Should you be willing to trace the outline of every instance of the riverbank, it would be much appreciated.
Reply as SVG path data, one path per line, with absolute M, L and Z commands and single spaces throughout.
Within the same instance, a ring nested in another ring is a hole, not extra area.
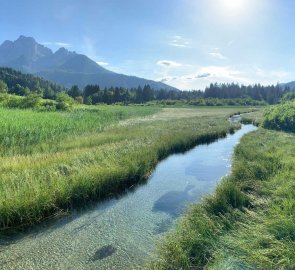
M 3 270 L 14 269 L 71 269 L 74 264 L 76 269 L 87 270 L 98 269 L 119 270 L 141 269 L 151 257 L 155 249 L 155 245 L 170 229 L 174 228 L 176 221 L 184 212 L 188 204 L 199 201 L 207 194 L 211 194 L 222 177 L 230 172 L 231 157 L 235 146 L 243 135 L 256 129 L 253 125 L 245 125 L 234 133 L 208 144 L 199 145 L 184 153 L 173 154 L 158 163 L 147 181 L 133 187 L 120 196 L 99 202 L 90 204 L 80 209 L 76 209 L 64 216 L 48 220 L 24 230 L 20 233 L 15 233 L 0 240 L 0 264 Z
M 148 175 L 159 161 L 170 154 L 187 150 L 200 143 L 207 143 L 223 136 L 237 128 L 227 121 L 227 117 L 237 111 L 249 111 L 249 108 L 223 108 L 177 109 L 165 109 L 153 115 L 131 121 L 105 129 L 95 130 L 95 124 L 100 127 L 100 122 L 94 122 L 86 128 L 76 133 L 74 128 L 64 129 L 63 136 L 57 136 L 51 132 L 52 125 L 42 124 L 42 129 L 33 128 L 31 120 L 35 112 L 27 111 L 22 116 L 22 122 L 18 122 L 18 131 L 30 124 L 32 128 L 25 131 L 28 138 L 43 138 L 35 144 L 31 139 L 23 150 L 25 154 L 17 154 L 17 148 L 13 145 L 13 151 L 9 151 L 9 144 L 7 150 L 9 155 L 5 152 L 0 159 L 1 180 L 0 189 L 0 226 L 2 230 L 17 226 L 31 224 L 42 221 L 44 218 L 70 208 L 74 205 L 82 205 L 88 201 L 101 199 L 111 196 L 140 181 Z M 77 116 L 77 120 L 71 118 L 71 127 L 79 126 L 88 120 Z M 7 125 L 10 115 L 5 110 L 6 120 L 2 120 L 3 126 Z M 39 118 L 45 115 L 36 112 Z M 41 136 L 48 133 L 49 139 Z M 46 115 L 49 120 L 51 115 L 47 112 Z M 63 115 L 61 120 L 66 121 Z M 150 112 L 142 112 L 146 115 Z M 28 113 L 29 118 L 25 119 Z
M 216 190 L 215 194 L 206 198 L 202 203 L 192 206 L 179 223 L 175 230 L 168 235 L 163 244 L 159 245 L 157 256 L 148 268 L 153 269 L 276 269 L 293 269 L 295 265 L 295 257 L 294 253 L 295 247 L 295 195 L 294 191 L 295 167 L 294 155 L 295 151 L 294 142 L 295 138 L 293 134 L 259 128 L 258 131 L 245 135 L 235 150 L 231 175 L 223 180 Z

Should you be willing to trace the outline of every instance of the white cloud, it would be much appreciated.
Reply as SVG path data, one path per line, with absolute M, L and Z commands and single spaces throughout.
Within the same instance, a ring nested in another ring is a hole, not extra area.
M 194 77 L 194 78 L 198 79 L 203 78 L 207 78 L 211 76 L 211 73 L 210 73 L 206 72 L 208 73 L 199 74 Z
M 179 67 L 183 66 L 183 64 L 173 61 L 167 60 L 159 60 L 157 63 L 157 65 L 169 68 Z
M 221 60 L 223 60 L 227 58 L 222 54 L 219 52 L 210 52 L 209 55 L 213 58 Z
M 237 83 L 247 85 L 258 83 L 265 85 L 275 84 L 278 82 L 287 82 L 292 80 L 295 76 L 294 72 L 283 70 L 275 70 L 263 69 L 256 66 L 241 66 L 237 67 L 233 66 L 218 66 L 216 65 L 199 67 L 195 66 L 188 67 L 184 65 L 182 69 L 167 69 L 166 74 L 159 74 L 162 81 L 180 89 L 204 89 L 211 83 Z
M 182 74 L 178 75 L 172 70 L 163 75 L 159 80 L 166 83 L 170 84 L 180 89 L 203 89 L 211 83 L 230 83 L 232 82 L 244 84 L 250 84 L 253 82 L 248 78 L 247 78 L 243 72 L 239 70 L 234 67 L 228 66 L 212 66 L 196 67 L 190 66 L 186 68 L 184 65 L 184 70 L 182 70 Z
M 217 47 L 215 47 L 215 49 L 214 47 L 210 53 L 209 51 L 209 56 L 215 59 L 219 60 L 223 60 L 228 59 L 219 51 L 221 50 Z
M 170 82 L 174 80 L 177 80 L 179 78 L 171 76 L 166 76 L 168 77 L 164 77 L 157 80 L 165 83 L 166 82 Z
M 63 47 L 71 47 L 71 44 L 63 42 L 56 42 L 55 45 Z
M 238 79 L 241 74 L 242 73 L 238 70 L 229 66 L 206 66 L 208 67 L 203 67 L 200 69 L 201 73 L 206 74 L 210 74 L 211 76 L 212 77 L 232 79 Z
M 68 43 L 64 42 L 42 42 L 42 44 L 46 46 L 48 45 L 52 45 L 60 47 L 72 47 L 72 45 Z
M 181 48 L 187 48 L 191 47 L 191 41 L 188 39 L 182 37 L 182 36 L 177 35 L 172 37 L 168 44 L 171 46 Z
M 108 62 L 98 61 L 96 61 L 97 64 L 101 66 L 107 66 L 110 64 Z

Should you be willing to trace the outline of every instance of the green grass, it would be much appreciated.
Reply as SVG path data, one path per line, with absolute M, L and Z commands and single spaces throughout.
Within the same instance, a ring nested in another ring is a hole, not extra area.
M 231 175 L 223 180 L 214 194 L 204 199 L 203 203 L 192 206 L 178 224 L 175 230 L 170 233 L 163 243 L 159 244 L 157 255 L 148 268 L 155 269 L 295 269 L 295 154 L 294 135 L 281 132 L 260 129 L 242 138 L 241 143 L 235 148 L 233 166 Z
M 253 124 L 257 126 L 260 126 L 262 124 L 263 112 L 263 107 L 260 108 L 262 109 L 249 113 L 251 114 L 246 114 L 242 115 L 241 122 L 241 123 L 246 124 Z
M 145 179 L 158 162 L 171 153 L 184 151 L 199 143 L 208 142 L 224 136 L 235 128 L 227 121 L 227 117 L 237 111 L 248 110 L 239 108 L 165 109 L 150 107 L 93 106 L 89 109 L 81 109 L 70 112 L 39 112 L 0 109 L 1 123 L 0 135 L 8 138 L 14 142 L 2 146 L 0 161 L 1 178 L 0 185 L 0 226 L 2 230 L 13 227 L 35 223 L 64 209 L 68 209 L 75 205 L 80 205 L 88 201 L 101 199 L 122 191 L 133 184 Z
M 30 110 L 10 109 L 0 108 L 0 156 L 6 156 L 20 154 L 30 154 L 34 152 L 54 151 L 58 151 L 58 144 L 62 139 L 71 138 L 86 133 L 101 132 L 106 128 L 117 123 L 122 120 L 137 116 L 146 116 L 157 112 L 161 109 L 156 107 L 122 106 L 95 106 L 83 107 L 81 106 L 71 111 L 63 112 L 41 112 Z

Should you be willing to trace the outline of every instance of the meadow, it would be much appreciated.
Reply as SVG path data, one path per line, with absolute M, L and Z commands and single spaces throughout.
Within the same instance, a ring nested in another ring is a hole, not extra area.
M 152 269 L 295 269 L 295 263 L 295 183 L 294 134 L 260 128 L 256 131 L 244 136 L 235 150 L 234 154 L 232 172 L 228 177 L 224 178 L 214 193 L 203 199 L 202 203 L 191 206 L 173 231 L 168 234 L 164 241 L 158 245 L 158 250 L 153 261 L 147 268 Z M 270 125 L 269 111 L 266 111 L 264 120 L 261 113 L 246 116 L 246 119 Z M 278 116 L 272 113 L 275 124 Z M 281 111 L 279 107 L 270 110 Z M 283 109 L 286 105 L 280 105 Z
M 171 153 L 185 151 L 197 144 L 212 141 L 232 131 L 239 126 L 231 124 L 227 121 L 228 116 L 240 111 L 249 111 L 249 108 L 171 108 L 165 108 L 145 106 L 95 106 L 91 107 L 81 107 L 69 112 L 41 112 L 30 110 L 22 110 L 0 109 L 0 135 L 1 139 L 0 164 L 1 175 L 0 188 L 0 228 L 4 230 L 13 227 L 32 224 L 41 221 L 45 218 L 70 209 L 74 206 L 80 206 L 89 201 L 99 200 L 116 194 L 146 178 L 158 162 Z

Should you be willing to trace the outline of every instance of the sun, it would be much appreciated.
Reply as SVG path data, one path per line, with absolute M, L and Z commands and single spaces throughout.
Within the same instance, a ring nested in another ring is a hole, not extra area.
M 240 11 L 244 9 L 246 4 L 246 0 L 220 0 L 222 5 L 223 5 L 223 7 L 229 11 L 236 12 Z

